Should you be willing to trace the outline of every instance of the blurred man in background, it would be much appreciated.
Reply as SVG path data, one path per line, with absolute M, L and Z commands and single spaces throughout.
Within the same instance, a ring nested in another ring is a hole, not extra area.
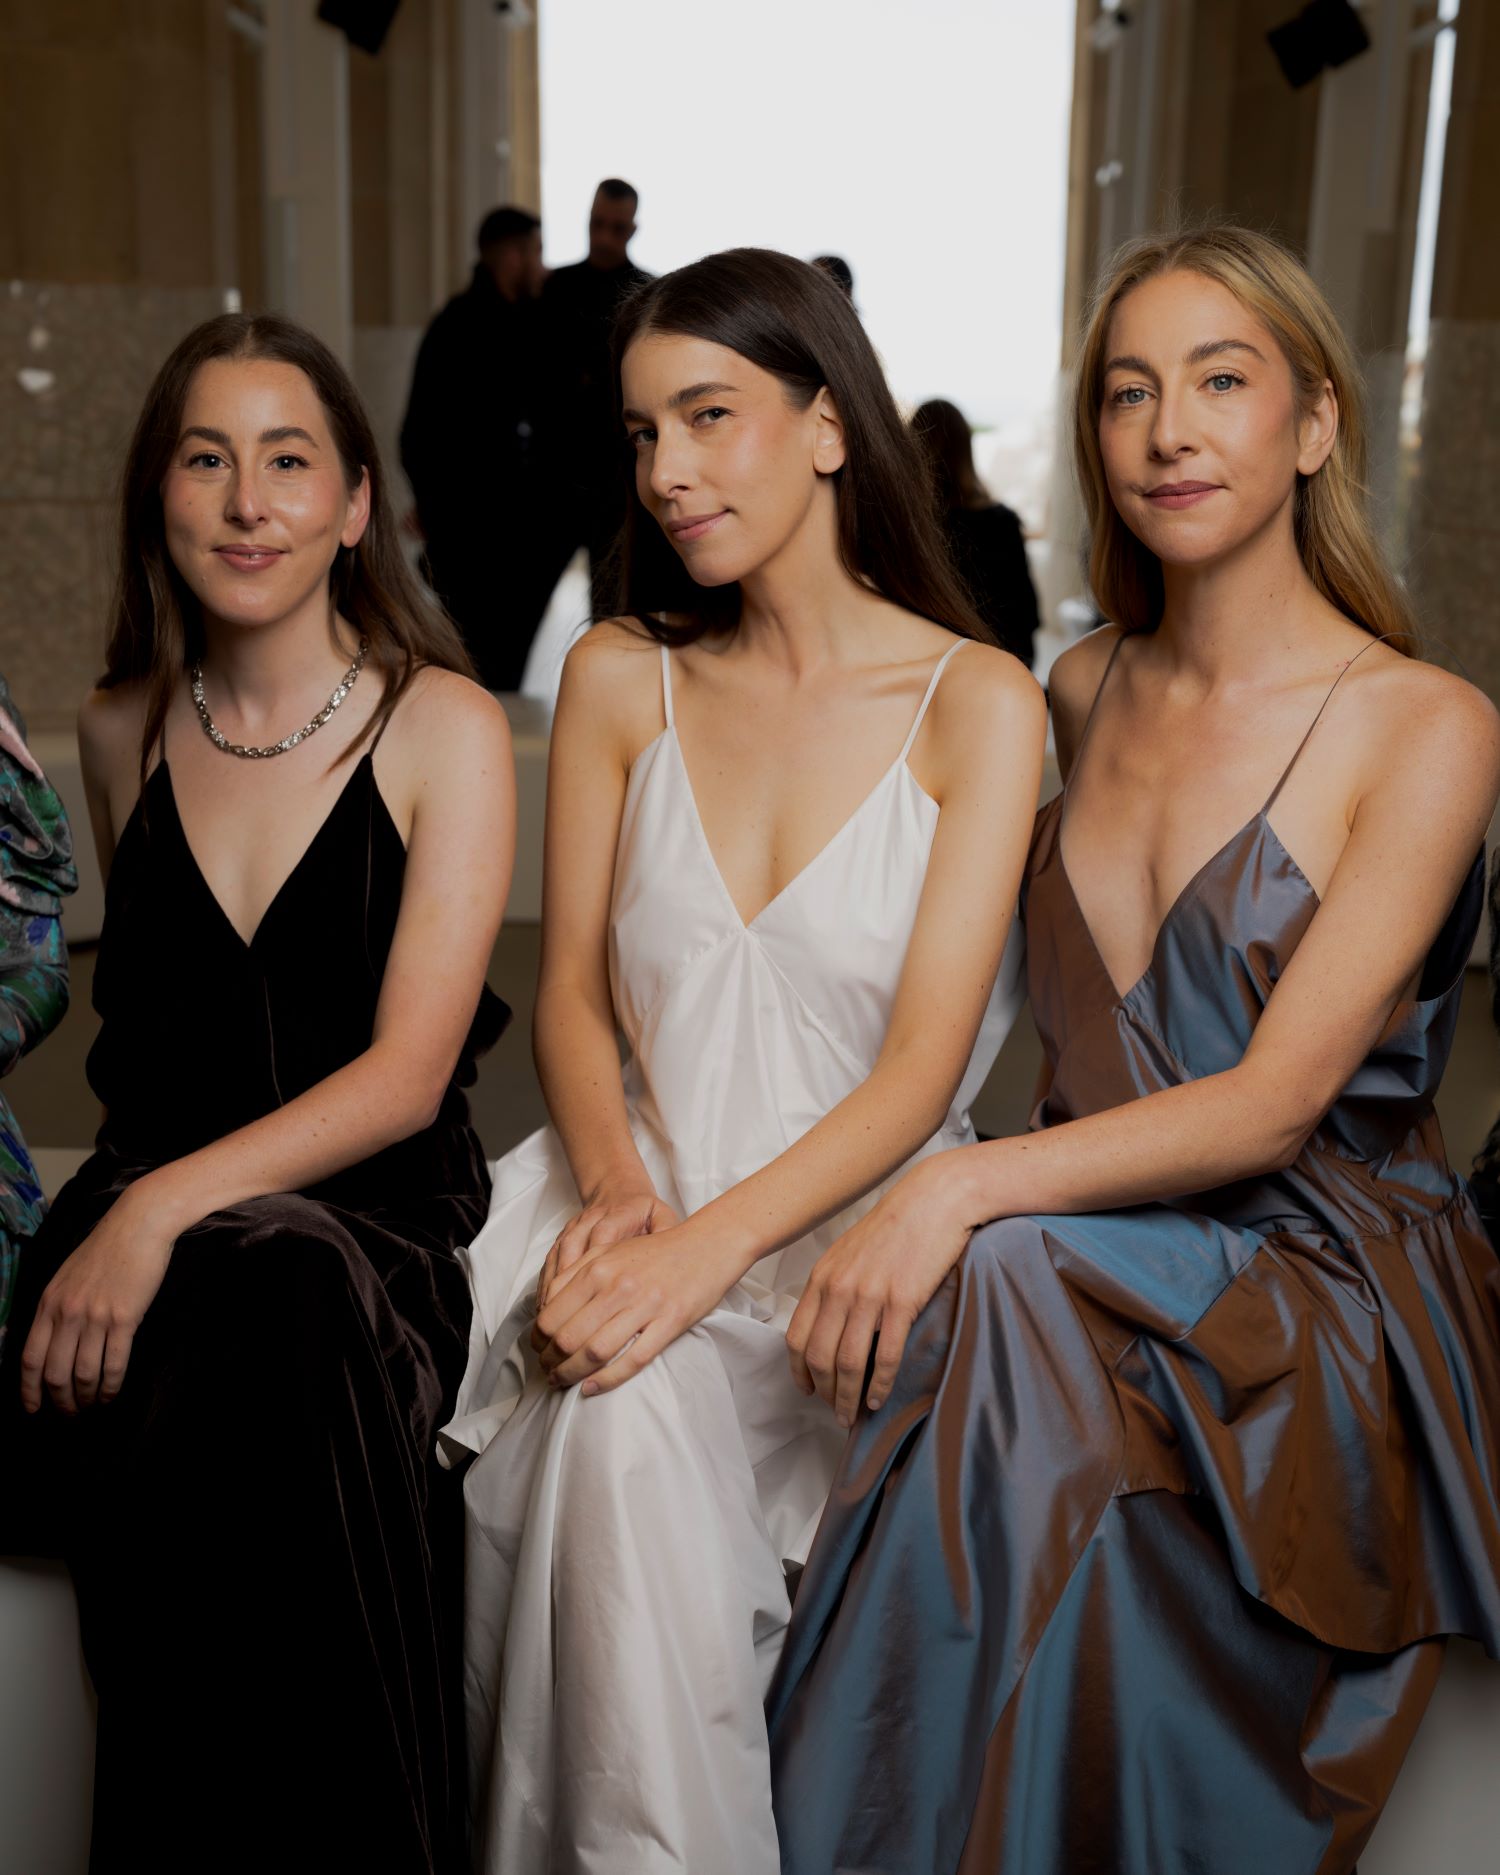
M 625 516 L 625 449 L 611 382 L 610 333 L 615 313 L 627 294 L 650 277 L 630 261 L 627 247 L 636 231 L 637 190 L 617 177 L 599 183 L 590 212 L 588 258 L 550 273 L 541 299 L 554 394 L 545 417 L 544 456 L 550 493 L 548 530 L 538 532 L 535 563 L 543 607 L 560 575 L 581 545 L 589 550 L 596 605 L 608 602 L 599 587 L 600 572 Z
M 527 210 L 501 206 L 487 215 L 478 232 L 479 253 L 470 285 L 450 300 L 429 327 L 418 353 L 400 444 L 402 462 L 415 495 L 429 581 L 461 631 L 483 681 L 491 690 L 517 690 L 549 590 L 538 591 L 532 551 L 541 509 L 535 429 L 548 398 L 540 301 L 543 277 L 540 221 Z

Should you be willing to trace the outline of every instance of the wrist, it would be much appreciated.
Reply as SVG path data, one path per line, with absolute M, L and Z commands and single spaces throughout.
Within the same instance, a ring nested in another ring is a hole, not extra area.
M 947 1220 L 964 1229 L 973 1230 L 996 1215 L 993 1177 L 989 1176 L 979 1146 L 969 1145 L 955 1148 L 925 1160 L 914 1170 L 922 1175 L 923 1198 Z
M 181 1174 L 178 1162 L 155 1169 L 132 1182 L 121 1194 L 116 1204 L 126 1206 L 127 1215 L 140 1219 L 140 1225 L 173 1240 L 199 1221 L 214 1207 L 195 1203 L 188 1179 Z
M 637 1161 L 633 1164 L 616 1165 L 605 1169 L 589 1182 L 580 1184 L 580 1197 L 585 1208 L 593 1205 L 608 1204 L 648 1196 L 654 1200 L 658 1195 L 642 1164 Z

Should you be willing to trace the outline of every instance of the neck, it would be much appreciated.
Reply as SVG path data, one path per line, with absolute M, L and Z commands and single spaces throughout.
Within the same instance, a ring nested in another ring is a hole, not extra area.
M 869 611 L 886 603 L 847 572 L 838 554 L 836 508 L 832 486 L 819 485 L 803 521 L 775 555 L 740 581 L 742 604 L 739 640 L 786 668 L 794 678 L 823 666 L 856 661 L 869 651 Z
M 1290 496 L 1286 504 L 1255 534 L 1223 557 L 1203 565 L 1163 565 L 1164 611 L 1155 638 L 1158 652 L 1180 673 L 1196 680 L 1205 690 L 1260 678 L 1311 642 L 1313 626 L 1328 609 L 1308 575 L 1295 546 Z
M 280 734 L 297 725 L 282 722 L 321 692 L 328 692 L 352 662 L 358 647 L 358 633 L 334 611 L 325 594 L 319 593 L 303 607 L 279 620 L 251 627 L 229 624 L 205 612 L 203 619 L 204 645 L 202 668 L 211 697 L 255 740 L 281 722 Z

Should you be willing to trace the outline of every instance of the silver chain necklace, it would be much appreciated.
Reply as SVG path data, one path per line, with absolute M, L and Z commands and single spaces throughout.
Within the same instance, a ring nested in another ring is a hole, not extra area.
M 361 638 L 355 658 L 326 703 L 304 726 L 276 743 L 265 746 L 249 746 L 231 743 L 213 722 L 204 695 L 201 660 L 191 668 L 191 693 L 205 733 L 220 750 L 235 756 L 248 759 L 270 758 L 288 751 L 312 735 L 325 724 L 349 694 L 363 667 L 368 649 L 368 640 Z

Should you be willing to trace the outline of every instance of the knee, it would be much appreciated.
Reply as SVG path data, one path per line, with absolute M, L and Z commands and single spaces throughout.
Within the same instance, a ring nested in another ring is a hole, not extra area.
M 295 1194 L 262 1197 L 211 1215 L 179 1241 L 169 1268 L 174 1310 L 196 1325 L 211 1329 L 217 1341 L 243 1342 L 256 1361 L 326 1346 L 332 1359 L 339 1325 L 359 1291 L 362 1260 L 355 1242 L 321 1205 Z

